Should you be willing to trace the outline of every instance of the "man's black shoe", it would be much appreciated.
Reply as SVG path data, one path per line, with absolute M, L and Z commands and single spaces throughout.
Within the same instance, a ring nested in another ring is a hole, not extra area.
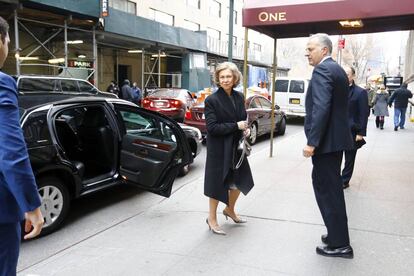
M 321 236 L 321 240 L 324 244 L 328 245 L 328 236 L 329 235 L 325 234 Z
M 343 247 L 335 248 L 327 246 L 320 246 L 316 247 L 316 252 L 317 254 L 329 257 L 339 257 L 351 259 L 354 257 L 353 250 L 351 246 L 347 246 Z
M 395 126 L 394 129 L 394 131 L 398 131 L 398 126 Z
M 349 187 L 349 185 L 350 187 L 349 182 L 344 182 L 343 185 L 343 189 L 345 189 Z

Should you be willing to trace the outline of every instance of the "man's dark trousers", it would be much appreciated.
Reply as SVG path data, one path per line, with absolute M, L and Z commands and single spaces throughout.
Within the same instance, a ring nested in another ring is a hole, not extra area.
M 345 183 L 349 183 L 349 182 L 352 177 L 356 157 L 357 149 L 352 149 L 354 150 L 348 150 L 344 151 L 345 155 L 345 163 L 344 167 L 342 171 L 342 182 Z
M 312 180 L 316 199 L 328 233 L 328 245 L 331 247 L 340 247 L 349 245 L 349 237 L 346 211 L 343 188 L 343 183 L 341 177 L 341 167 L 343 151 L 329 153 L 319 154 L 312 156 L 313 169 L 312 174 Z
M 11 276 L 16 275 L 16 268 L 18 260 L 20 243 L 21 227 L 20 223 L 7 223 L 3 224 L 0 224 L 0 276 Z

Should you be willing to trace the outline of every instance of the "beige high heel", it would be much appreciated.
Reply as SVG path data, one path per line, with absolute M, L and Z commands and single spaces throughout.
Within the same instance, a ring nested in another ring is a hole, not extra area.
M 222 230 L 217 226 L 216 228 L 211 226 L 209 223 L 208 218 L 206 218 L 206 222 L 209 228 L 209 230 L 211 230 L 214 234 L 221 235 L 227 235 L 225 234 L 227 233 Z
M 241 224 L 243 223 L 247 223 L 247 220 L 245 219 L 241 219 L 243 218 L 237 217 L 236 219 L 230 216 L 226 211 L 226 209 L 223 210 L 223 214 L 225 217 L 227 221 L 229 216 L 233 221 L 235 223 Z

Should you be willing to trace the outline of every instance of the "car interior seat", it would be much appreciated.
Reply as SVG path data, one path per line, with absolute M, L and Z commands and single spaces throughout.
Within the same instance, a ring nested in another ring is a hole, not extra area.
M 82 157 L 81 158 L 81 154 L 82 148 L 80 144 L 79 139 L 72 127 L 68 123 L 65 119 L 61 118 L 55 119 L 55 125 L 58 139 L 67 157 L 77 169 L 79 175 L 82 180 L 85 171 L 85 167 L 84 163 L 80 161 Z
M 100 106 L 96 108 L 89 108 L 84 112 L 83 120 L 78 129 L 79 136 L 83 146 L 83 152 L 85 160 L 87 160 L 86 168 L 88 171 L 88 166 L 93 166 L 93 168 L 97 174 L 107 172 L 111 170 L 114 162 L 114 136 L 104 111 Z

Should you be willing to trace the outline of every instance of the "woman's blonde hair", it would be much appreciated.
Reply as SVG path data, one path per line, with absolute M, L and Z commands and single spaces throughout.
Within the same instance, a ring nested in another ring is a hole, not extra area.
M 219 75 L 221 71 L 228 69 L 232 72 L 234 80 L 234 87 L 238 86 L 242 78 L 241 72 L 239 70 L 235 64 L 231 62 L 222 62 L 224 63 L 220 63 L 216 68 L 214 75 L 214 81 L 217 86 L 220 86 L 219 81 Z

